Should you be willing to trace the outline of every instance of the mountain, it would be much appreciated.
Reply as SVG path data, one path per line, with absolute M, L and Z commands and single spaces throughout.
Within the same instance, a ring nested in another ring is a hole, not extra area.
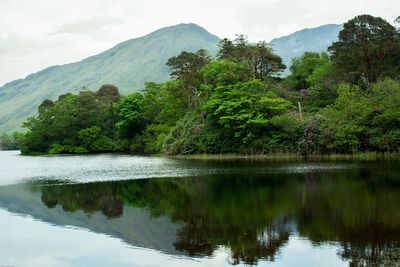
M 289 35 L 274 39 L 270 43 L 276 54 L 282 57 L 284 63 L 287 67 L 286 73 L 285 71 L 286 75 L 291 64 L 291 59 L 297 57 L 301 56 L 305 52 L 310 51 L 317 52 L 321 52 L 326 51 L 328 47 L 334 42 L 338 40 L 338 35 L 341 30 L 343 26 L 336 24 L 329 24 L 314 28 L 307 28 L 296 32 Z
M 49 209 L 43 202 L 41 193 L 26 184 L 17 184 L 19 185 L 0 186 L 0 211 L 5 210 L 21 216 L 32 216 L 35 220 L 63 227 L 70 226 L 87 229 L 95 233 L 104 234 L 111 237 L 117 238 L 131 246 L 152 249 L 172 255 L 181 255 L 185 253 L 176 250 L 173 244 L 176 242 L 177 230 L 183 226 L 178 223 L 173 223 L 169 217 L 161 216 L 154 218 L 148 209 L 123 206 L 123 215 L 117 218 L 109 219 L 102 213 L 98 211 L 94 211 L 89 215 L 81 210 L 77 210 L 73 212 L 66 211 L 60 206 Z
M 35 115 L 38 105 L 45 99 L 55 99 L 61 94 L 69 92 L 75 93 L 85 87 L 96 91 L 103 84 L 113 84 L 118 86 L 122 94 L 126 94 L 142 88 L 145 82 L 150 81 L 162 82 L 168 79 L 169 71 L 165 63 L 170 57 L 175 56 L 184 51 L 196 51 L 202 48 L 208 50 L 211 54 L 215 54 L 217 50 L 217 43 L 221 40 L 196 24 L 180 24 L 175 26 L 160 29 L 143 37 L 126 41 L 104 52 L 75 63 L 51 67 L 30 75 L 23 79 L 13 81 L 0 88 L 0 132 L 11 131 L 19 128 L 22 123 L 27 117 Z
M 26 118 L 36 114 L 37 106 L 45 99 L 55 99 L 61 94 L 69 92 L 76 93 L 84 87 L 94 90 L 98 89 L 102 84 L 114 84 L 118 86 L 122 94 L 127 94 L 143 87 L 144 83 L 148 81 L 162 82 L 169 78 L 169 70 L 165 64 L 169 57 L 175 56 L 184 51 L 196 51 L 202 48 L 207 50 L 212 54 L 216 54 L 218 48 L 217 45 L 220 39 L 196 24 L 181 24 L 161 29 L 142 37 L 126 41 L 102 53 L 75 63 L 51 67 L 30 75 L 23 79 L 13 81 L 0 88 L 0 133 L 17 130 Z M 292 58 L 300 56 L 306 51 L 313 51 L 318 52 L 325 51 L 332 42 L 337 40 L 342 25 L 330 24 L 315 28 L 305 29 L 283 37 L 273 39 L 270 43 L 277 54 L 282 57 L 285 65 L 289 67 Z

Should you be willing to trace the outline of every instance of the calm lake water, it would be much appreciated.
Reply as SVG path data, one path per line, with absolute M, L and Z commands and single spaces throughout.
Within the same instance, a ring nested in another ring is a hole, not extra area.
M 400 161 L 364 162 L 298 162 L 196 161 L 117 155 L 27 157 L 18 155 L 16 151 L 0 152 L 0 266 L 28 267 L 37 266 L 215 266 L 250 265 L 271 266 L 400 266 Z

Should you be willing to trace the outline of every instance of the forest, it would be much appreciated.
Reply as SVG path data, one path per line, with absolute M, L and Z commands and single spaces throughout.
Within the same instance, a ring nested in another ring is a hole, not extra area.
M 298 58 L 293 58 L 288 77 L 280 75 L 286 67 L 266 42 L 250 43 L 245 35 L 238 35 L 235 40 L 225 39 L 220 41 L 218 54 L 213 58 L 207 51 L 185 52 L 169 59 L 166 63 L 170 70 L 170 80 L 164 83 L 148 82 L 142 90 L 125 96 L 120 95 L 117 86 L 104 85 L 96 91 L 83 90 L 76 94 L 67 93 L 59 96 L 57 100 L 45 100 L 38 108 L 38 115 L 27 120 L 23 125 L 27 132 L 0 136 L 0 145 L 3 149 L 20 147 L 22 154 L 90 153 L 119 151 L 136 153 L 178 155 L 207 153 L 212 154 L 226 153 L 245 154 L 293 153 L 301 155 L 315 155 L 335 153 L 382 152 L 398 152 L 400 148 L 400 54 L 400 29 L 381 18 L 361 14 L 345 23 L 337 41 L 330 46 L 327 53 L 307 52 Z

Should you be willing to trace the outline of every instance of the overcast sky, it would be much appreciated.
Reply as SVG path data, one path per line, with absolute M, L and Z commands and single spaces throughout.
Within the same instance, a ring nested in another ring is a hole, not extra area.
M 52 65 L 73 62 L 98 53 L 111 47 L 122 41 L 144 35 L 162 27 L 191 22 L 198 24 L 219 37 L 232 37 L 236 34 L 245 33 L 251 41 L 268 40 L 308 27 L 313 27 L 330 23 L 342 23 L 359 14 L 369 14 L 382 17 L 391 23 L 400 13 L 400 0 L 236 0 L 88 0 L 0 0 L 0 85 Z

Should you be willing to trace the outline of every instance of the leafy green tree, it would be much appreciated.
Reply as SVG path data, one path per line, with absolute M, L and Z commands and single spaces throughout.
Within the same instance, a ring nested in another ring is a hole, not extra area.
M 393 26 L 381 18 L 368 15 L 359 15 L 345 23 L 343 29 L 339 34 L 339 40 L 333 43 L 329 48 L 334 68 L 339 77 L 343 77 L 345 81 L 354 82 L 361 84 L 366 84 L 376 82 L 378 78 L 386 76 L 396 78 L 400 70 L 400 39 L 399 34 Z
M 200 86 L 201 80 L 201 76 L 199 73 L 200 69 L 210 62 L 210 58 L 207 51 L 202 49 L 194 53 L 190 52 L 183 51 L 180 55 L 171 58 L 167 60 L 167 65 L 171 70 L 171 77 L 179 81 L 180 81 L 179 86 L 176 88 L 183 97 L 187 108 L 191 110 L 199 106 L 200 105 L 199 101 L 201 93 Z
M 180 120 L 179 120 L 174 128 L 172 128 L 168 135 L 165 139 L 163 146 L 163 151 L 168 154 L 174 155 L 178 155 L 194 153 L 199 152 L 199 139 L 201 131 L 204 126 L 204 122 L 201 117 L 201 115 L 196 112 L 189 112 Z
M 38 107 L 38 117 L 29 118 L 23 125 L 29 130 L 21 139 L 21 153 L 77 153 L 107 151 L 113 150 L 115 146 L 114 141 L 116 134 L 116 116 L 114 113 L 114 104 L 119 100 L 120 96 L 118 90 L 115 86 L 106 85 L 101 87 L 98 92 L 82 91 L 77 95 L 70 94 L 61 95 L 56 101 L 46 100 Z
M 209 93 L 215 88 L 219 86 L 224 86 L 234 84 L 240 82 L 244 82 L 248 79 L 246 70 L 243 65 L 233 61 L 226 59 L 221 60 L 216 60 L 211 63 L 206 65 L 202 68 L 200 72 L 202 76 L 203 84 L 206 88 Z
M 142 113 L 143 99 L 143 95 L 140 93 L 134 93 L 122 98 L 120 102 L 116 106 L 116 111 L 118 118 L 118 122 L 117 120 L 116 126 L 122 137 L 132 138 L 135 134 L 142 134 L 145 125 L 145 121 L 144 117 Z
M 334 104 L 324 109 L 322 113 L 327 119 L 327 126 L 333 131 L 334 139 L 333 143 L 329 146 L 339 152 L 352 152 L 362 150 L 364 150 L 363 143 L 364 134 L 367 130 L 366 125 L 372 110 L 372 108 L 367 96 L 359 87 L 346 84 L 340 85 L 338 91 L 339 95 Z
M 87 151 L 96 152 L 100 152 L 113 151 L 115 148 L 115 142 L 106 136 L 101 128 L 97 126 L 92 126 L 94 127 L 87 128 L 79 131 L 78 136 L 81 141 L 81 146 L 83 146 Z
M 232 133 L 234 137 L 239 139 L 243 145 L 249 144 L 267 129 L 270 120 L 273 116 L 282 114 L 288 110 L 293 104 L 278 97 L 272 92 L 264 93 L 264 86 L 262 82 L 255 80 L 253 81 L 226 86 L 221 86 L 217 87 L 204 107 L 212 120 Z
M 187 110 L 187 107 L 185 103 L 184 97 L 179 96 L 179 90 L 176 89 L 179 87 L 179 81 L 169 81 L 164 84 L 147 83 L 144 92 L 144 97 L 142 103 L 142 114 L 146 122 L 146 126 L 142 140 L 139 138 L 136 139 L 137 142 L 136 147 L 140 147 L 142 144 L 142 151 L 151 153 L 160 152 L 162 149 L 163 143 L 171 128 L 175 126 L 176 122 L 183 117 Z
M 314 71 L 321 71 L 321 68 L 329 64 L 330 61 L 327 53 L 305 52 L 301 57 L 292 59 L 292 64 L 290 68 L 291 74 L 287 78 L 287 82 L 290 88 L 296 90 L 307 89 L 314 83 L 316 78 L 311 76 L 315 76 Z
M 322 65 L 315 69 L 312 73 L 307 79 L 307 82 L 311 85 L 307 91 L 307 98 L 305 102 L 306 104 L 305 108 L 309 111 L 314 112 L 329 105 L 333 104 L 338 96 L 337 88 L 338 88 L 340 82 L 335 76 L 331 62 Z
M 240 35 L 233 41 L 224 38 L 219 44 L 220 50 L 218 54 L 218 58 L 224 60 L 229 60 L 243 65 L 247 71 L 248 79 L 246 80 L 257 79 L 265 81 L 270 77 L 284 70 L 286 67 L 282 62 L 281 58 L 275 54 L 265 41 L 261 41 L 254 45 L 249 43 L 246 36 Z
M 282 59 L 278 55 L 274 54 L 272 48 L 268 46 L 268 45 L 265 41 L 261 41 L 256 44 L 253 54 L 254 58 L 253 68 L 254 67 L 255 78 L 265 82 L 269 77 L 270 77 L 283 71 L 287 67 L 282 63 Z
M 374 84 L 369 95 L 369 99 L 371 100 L 373 108 L 373 116 L 368 126 L 368 134 L 370 138 L 370 144 L 373 150 L 388 151 L 392 152 L 396 151 L 400 151 L 400 110 L 399 106 L 400 96 L 400 82 L 389 79 L 385 79 Z

